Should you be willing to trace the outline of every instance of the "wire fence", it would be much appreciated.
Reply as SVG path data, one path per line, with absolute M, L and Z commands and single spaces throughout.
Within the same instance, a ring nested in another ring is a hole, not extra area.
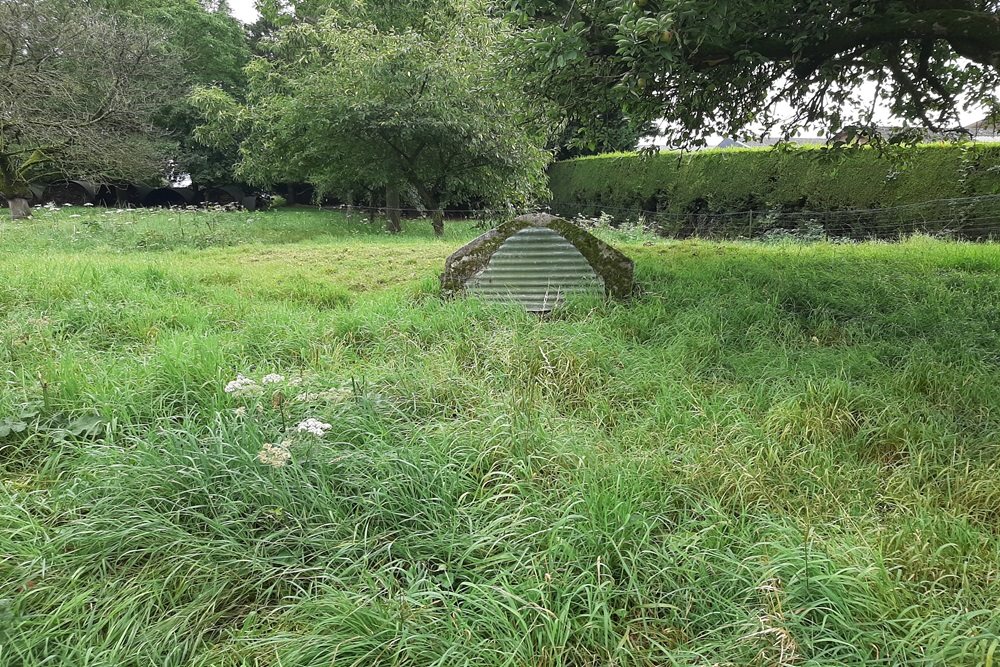
M 600 202 L 554 201 L 538 209 L 589 225 L 620 227 L 642 226 L 664 237 L 729 239 L 792 236 L 819 236 L 857 240 L 872 239 L 894 239 L 920 234 L 972 240 L 1000 240 L 1000 194 L 972 197 L 934 200 L 891 207 L 813 211 L 777 207 L 772 209 L 716 212 L 707 207 L 683 212 L 605 205 Z M 479 220 L 487 227 L 509 219 L 524 211 L 481 208 L 455 208 L 444 211 L 447 219 Z M 372 218 L 387 216 L 390 211 L 387 207 L 353 206 L 323 207 Z M 407 218 L 429 217 L 429 212 L 419 208 L 398 208 L 400 215 Z
M 565 217 L 592 216 L 597 210 L 612 216 L 637 216 L 662 235 L 671 237 L 752 238 L 789 234 L 812 235 L 851 239 L 896 238 L 919 234 L 941 235 L 966 239 L 985 239 L 1000 237 L 1000 194 L 975 197 L 934 200 L 891 207 L 813 211 L 777 207 L 766 210 L 714 212 L 707 207 L 683 212 L 638 210 L 618 207 L 614 210 L 593 203 L 567 202 L 554 203 L 552 208 Z

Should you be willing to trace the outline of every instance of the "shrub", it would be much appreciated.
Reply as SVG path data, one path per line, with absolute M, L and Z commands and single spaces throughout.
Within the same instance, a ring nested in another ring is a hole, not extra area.
M 725 233 L 754 228 L 752 217 L 737 214 L 810 211 L 822 212 L 885 208 L 915 203 L 1000 193 L 1000 145 L 928 144 L 881 154 L 873 149 L 838 151 L 817 148 L 709 150 L 696 153 L 665 152 L 656 155 L 614 154 L 582 158 L 556 163 L 550 167 L 551 208 L 563 216 L 613 214 L 617 217 L 655 212 L 663 232 L 679 235 L 708 232 Z M 944 218 L 977 217 L 968 212 L 949 212 L 929 218 L 941 218 L 940 232 Z M 882 226 L 886 221 L 857 219 L 859 226 Z M 756 232 L 767 231 L 758 225 Z

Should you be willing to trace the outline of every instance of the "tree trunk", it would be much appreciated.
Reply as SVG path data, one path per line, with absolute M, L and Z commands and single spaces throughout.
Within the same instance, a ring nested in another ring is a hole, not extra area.
M 369 224 L 374 225 L 377 215 L 377 202 L 376 197 L 375 190 L 372 190 L 369 195 L 369 201 L 368 214 Z
M 439 237 L 443 236 L 444 230 L 444 211 L 440 208 L 436 208 L 433 213 L 432 218 L 432 225 L 435 236 Z
M 388 217 L 386 225 L 387 231 L 393 234 L 402 232 L 401 223 L 400 196 L 398 187 L 391 186 L 387 186 L 386 191 L 386 204 Z
M 436 236 L 441 237 L 444 232 L 444 212 L 439 199 L 435 192 L 426 188 L 417 185 L 418 192 L 426 210 L 432 211 L 432 227 Z
M 12 197 L 9 201 L 10 212 L 12 220 L 21 220 L 31 218 L 31 208 L 27 199 L 16 197 Z

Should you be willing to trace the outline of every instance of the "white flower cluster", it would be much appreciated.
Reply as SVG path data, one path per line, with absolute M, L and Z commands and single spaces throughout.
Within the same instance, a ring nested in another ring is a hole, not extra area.
M 239 396 L 259 394 L 261 392 L 261 388 L 256 381 L 241 374 L 238 374 L 236 379 L 227 383 L 224 390 L 227 393 Z
M 342 388 L 332 388 L 318 392 L 308 392 L 297 395 L 294 399 L 299 402 L 341 402 L 350 398 L 353 393 L 352 389 L 340 387 Z
M 282 467 L 291 462 L 292 456 L 291 450 L 296 441 L 294 436 L 279 443 L 266 443 L 257 455 L 257 459 L 263 464 L 278 468 Z M 331 428 L 330 424 L 322 422 L 314 418 L 308 418 L 297 425 L 296 429 L 297 433 L 308 433 L 321 438 Z
M 271 373 L 264 376 L 259 384 L 254 379 L 238 373 L 236 379 L 227 383 L 224 392 L 238 396 L 249 395 L 258 395 L 263 392 L 261 385 L 276 384 L 285 382 L 285 376 L 275 373 Z M 291 380 L 290 385 L 299 384 Z
M 286 440 L 278 444 L 266 443 L 261 451 L 257 455 L 258 460 L 262 463 L 277 468 L 285 466 L 291 459 L 291 453 L 290 449 L 292 445 L 292 441 Z
M 323 437 L 332 427 L 330 424 L 322 422 L 314 418 L 308 418 L 299 423 L 295 429 L 299 432 L 309 433 L 318 437 Z

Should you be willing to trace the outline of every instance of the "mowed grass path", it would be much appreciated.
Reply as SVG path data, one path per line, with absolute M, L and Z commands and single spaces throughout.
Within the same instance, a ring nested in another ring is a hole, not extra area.
M 470 301 L 442 302 L 435 283 L 446 255 L 477 233 L 469 223 L 451 224 L 445 240 L 433 240 L 427 223 L 411 223 L 397 239 L 321 211 L 159 214 L 66 209 L 0 231 L 0 665 L 282 665 L 981 665 L 1000 660 L 1000 247 L 915 239 L 901 244 L 774 246 L 614 238 L 636 261 L 643 294 L 629 305 L 577 302 L 547 320 Z M 260 463 L 258 453 L 307 416 L 332 425 L 324 438 L 297 437 L 282 468 Z M 286 377 L 252 396 L 232 397 L 223 387 L 237 375 Z

